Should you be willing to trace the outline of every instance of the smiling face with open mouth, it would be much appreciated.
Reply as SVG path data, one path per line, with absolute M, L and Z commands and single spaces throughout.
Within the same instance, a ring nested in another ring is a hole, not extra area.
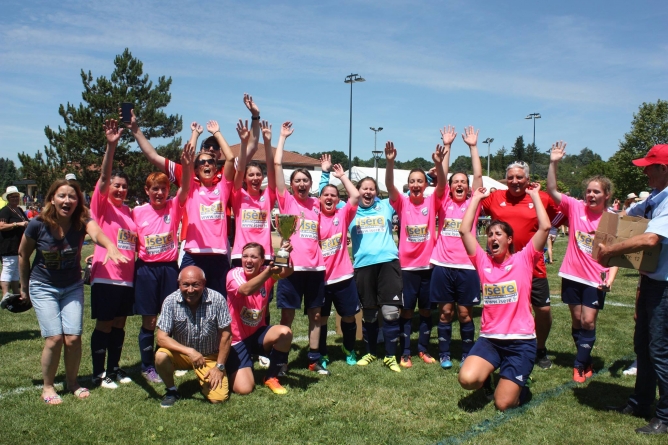
M 501 224 L 494 224 L 489 227 L 487 231 L 487 246 L 495 261 L 501 263 L 511 256 L 510 246 L 512 245 L 512 235 L 508 235 Z
M 420 201 L 424 198 L 423 193 L 427 186 L 427 181 L 425 173 L 421 171 L 415 171 L 410 173 L 408 180 L 408 184 L 410 195 L 411 200 L 415 200 Z
M 320 198 L 321 209 L 323 213 L 328 216 L 332 216 L 336 211 L 336 207 L 339 202 L 338 190 L 335 186 L 331 185 L 326 185 L 323 189 L 321 193 Z
M 364 207 L 370 207 L 375 201 L 377 193 L 375 182 L 370 177 L 361 181 L 358 185 L 358 189 L 360 193 L 360 204 Z
M 518 167 L 514 167 L 507 170 L 506 176 L 508 189 L 509 193 L 513 196 L 518 197 L 522 197 L 526 193 L 526 189 L 528 185 L 529 180 L 523 168 Z
M 598 181 L 590 181 L 587 185 L 585 196 L 585 201 L 588 208 L 592 211 L 596 213 L 601 213 L 605 210 L 608 201 L 610 197 L 610 193 L 605 191 L 602 184 Z
M 264 258 L 261 251 L 258 247 L 249 247 L 243 250 L 242 255 L 241 261 L 244 272 L 248 280 L 256 276 L 260 273 L 260 269 L 264 263 Z
M 264 178 L 262 171 L 258 166 L 251 165 L 247 167 L 244 180 L 246 184 L 247 188 L 247 192 L 252 195 L 259 195 L 261 191 L 262 182 Z
M 122 205 L 127 196 L 128 190 L 128 183 L 126 179 L 122 177 L 116 176 L 111 178 L 111 182 L 109 188 L 109 199 L 114 206 L 119 207 Z
M 57 216 L 61 218 L 67 218 L 71 217 L 78 204 L 78 199 L 77 194 L 74 188 L 68 185 L 63 185 L 57 189 L 50 203 L 55 207 Z
M 207 153 L 200 153 L 197 158 L 195 164 L 195 173 L 198 178 L 203 185 L 208 186 L 212 185 L 214 178 L 216 174 L 216 159 Z
M 463 173 L 456 173 L 450 177 L 450 194 L 453 201 L 458 203 L 462 202 L 466 200 L 469 192 L 468 176 Z
M 291 187 L 294 195 L 298 197 L 299 199 L 304 200 L 308 198 L 310 189 L 312 184 L 311 179 L 305 174 L 301 172 L 296 172 L 293 177 L 291 181 Z

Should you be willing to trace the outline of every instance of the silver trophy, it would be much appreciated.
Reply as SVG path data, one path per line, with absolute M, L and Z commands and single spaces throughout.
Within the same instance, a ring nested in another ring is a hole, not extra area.
M 283 214 L 278 214 L 274 216 L 275 218 L 275 226 L 277 231 L 281 236 L 281 247 L 278 251 L 275 257 L 274 264 L 279 267 L 289 267 L 289 261 L 290 257 L 289 252 L 282 247 L 283 241 L 289 241 L 290 237 L 295 233 L 299 218 L 297 215 Z
M 608 292 L 610 291 L 610 287 L 605 284 L 607 277 L 607 272 L 605 271 L 601 271 L 601 290 L 604 292 Z

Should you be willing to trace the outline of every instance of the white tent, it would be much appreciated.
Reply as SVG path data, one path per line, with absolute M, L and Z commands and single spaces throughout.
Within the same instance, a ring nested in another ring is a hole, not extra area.
M 360 180 L 366 177 L 376 178 L 376 169 L 367 167 L 352 167 L 351 181 L 356 184 Z M 394 169 L 394 185 L 401 191 L 404 185 L 408 183 L 409 170 Z M 310 192 L 313 196 L 319 194 L 318 186 L 320 181 L 322 172 L 313 170 L 309 172 L 312 178 L 312 186 Z M 387 195 L 387 187 L 385 183 L 385 168 L 378 168 L 378 186 L 380 194 Z M 487 176 L 483 176 L 483 186 L 487 188 L 495 187 L 500 190 L 506 190 L 507 186 Z M 284 182 L 288 187 L 290 182 L 290 177 L 294 170 L 288 169 L 284 169 Z M 342 191 L 343 187 L 339 180 L 330 174 L 330 178 L 329 183 L 334 185 Z M 429 196 L 433 191 L 433 187 L 428 187 L 424 195 Z M 266 177 L 263 183 L 263 187 L 267 185 Z M 469 181 L 473 180 L 472 175 L 469 175 Z M 448 178 L 453 174 L 448 173 Z

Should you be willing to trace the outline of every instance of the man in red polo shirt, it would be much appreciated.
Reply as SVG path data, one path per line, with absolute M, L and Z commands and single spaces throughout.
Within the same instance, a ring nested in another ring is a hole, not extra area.
M 525 162 L 517 161 L 507 166 L 506 175 L 508 190 L 498 190 L 493 192 L 481 202 L 485 215 L 495 219 L 507 222 L 513 229 L 513 246 L 515 252 L 519 252 L 528 244 L 538 228 L 538 221 L 532 201 L 526 190 L 529 183 L 529 167 Z M 532 286 L 532 304 L 534 313 L 537 343 L 537 349 L 536 364 L 544 369 L 549 369 L 553 363 L 547 356 L 546 341 L 551 328 L 552 320 L 550 305 L 550 293 L 545 264 L 542 256 L 534 268 Z M 541 191 L 540 195 L 553 226 L 558 225 L 562 215 L 558 211 L 553 201 L 546 192 Z

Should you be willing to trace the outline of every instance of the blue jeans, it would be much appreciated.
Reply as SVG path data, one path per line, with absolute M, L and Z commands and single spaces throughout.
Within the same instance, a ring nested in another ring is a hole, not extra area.
M 29 284 L 30 297 L 41 329 L 41 334 L 44 338 L 59 335 L 81 335 L 83 326 L 83 311 L 84 297 L 83 280 L 64 288 L 60 288 L 30 279 Z
M 637 355 L 637 372 L 635 390 L 629 400 L 630 404 L 640 409 L 649 409 L 655 398 L 657 382 L 659 387 L 659 398 L 656 408 L 656 417 L 664 422 L 668 422 L 668 282 L 654 280 L 642 275 L 637 308 L 637 318 L 634 336 L 634 348 Z

